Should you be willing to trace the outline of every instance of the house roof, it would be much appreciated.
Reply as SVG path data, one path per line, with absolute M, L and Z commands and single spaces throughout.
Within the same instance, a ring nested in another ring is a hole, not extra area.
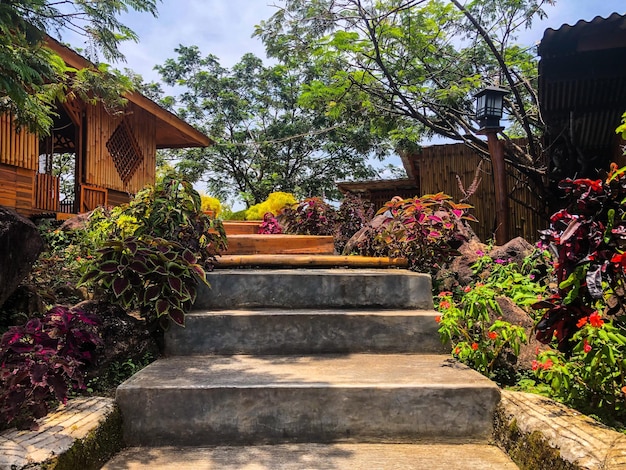
M 132 92 L 125 95 L 126 99 L 155 116 L 156 120 L 156 145 L 157 149 L 175 148 L 206 147 L 214 143 L 211 139 L 172 113 L 138 92 Z M 46 45 L 63 59 L 69 65 L 76 68 L 94 68 L 94 64 L 68 47 L 47 36 Z
M 573 25 L 564 24 L 557 29 L 547 28 L 537 50 L 541 58 L 539 65 L 539 99 L 542 115 L 552 138 L 559 136 L 567 139 L 578 153 L 586 158 L 594 157 L 609 158 L 615 139 L 615 128 L 620 124 L 621 116 L 626 110 L 626 16 L 614 13 L 605 18 L 598 16 L 590 21 L 581 20 Z

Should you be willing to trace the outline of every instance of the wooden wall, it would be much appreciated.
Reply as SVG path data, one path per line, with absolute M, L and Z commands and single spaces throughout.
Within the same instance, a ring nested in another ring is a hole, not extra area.
M 7 114 L 2 114 L 0 117 L 0 164 L 10 165 L 36 171 L 38 167 L 38 141 L 36 135 L 23 129 L 19 132 L 15 131 L 12 115 Z
M 86 107 L 88 125 L 87 140 L 87 158 L 85 164 L 85 183 L 126 193 L 136 193 L 148 183 L 154 183 L 156 167 L 156 117 L 130 102 L 126 108 L 123 116 L 112 116 L 100 105 Z M 143 153 L 143 161 L 127 184 L 122 181 L 105 145 L 123 118 L 127 121 Z
M 472 224 L 473 229 L 482 241 L 492 240 L 496 225 L 496 217 L 495 194 L 491 163 L 482 159 L 463 144 L 448 144 L 425 147 L 421 153 L 410 157 L 416 170 L 421 194 L 443 192 L 452 196 L 456 202 L 464 197 L 458 185 L 456 177 L 458 174 L 466 190 L 471 185 L 478 165 L 482 160 L 481 175 L 482 181 L 477 191 L 467 202 L 474 206 L 473 213 L 479 222 Z M 531 242 L 538 240 L 538 231 L 546 227 L 548 223 L 527 207 L 541 207 L 541 203 L 523 183 L 525 179 L 522 175 L 508 176 L 507 187 L 510 196 L 509 203 L 509 231 L 511 238 L 519 236 Z M 522 205 L 513 200 L 523 201 Z
M 22 214 L 29 215 L 33 213 L 34 187 L 34 180 L 36 173 L 34 170 L 7 165 L 0 163 L 0 205 L 10 207 L 15 209 Z

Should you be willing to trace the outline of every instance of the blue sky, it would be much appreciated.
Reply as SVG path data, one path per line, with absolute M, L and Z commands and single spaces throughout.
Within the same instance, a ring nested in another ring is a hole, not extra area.
M 281 3 L 264 0 L 163 0 L 158 4 L 159 12 L 158 19 L 146 14 L 131 13 L 125 16 L 122 20 L 139 35 L 139 43 L 127 43 L 121 48 L 127 59 L 127 64 L 116 64 L 119 69 L 126 66 L 140 74 L 148 81 L 158 79 L 158 75 L 152 69 L 155 64 L 162 64 L 166 59 L 175 57 L 174 49 L 180 44 L 188 46 L 197 45 L 205 55 L 211 53 L 219 58 L 221 65 L 229 67 L 237 63 L 244 53 L 251 52 L 263 57 L 265 52 L 259 39 L 251 37 L 255 25 L 271 16 L 276 10 L 272 3 Z M 555 5 L 546 7 L 548 19 L 535 22 L 532 29 L 524 33 L 523 42 L 531 45 L 540 40 L 545 29 L 549 27 L 556 29 L 565 24 L 575 24 L 579 19 L 590 20 L 599 15 L 605 17 L 614 12 L 626 14 L 626 2 L 622 0 L 557 0 Z

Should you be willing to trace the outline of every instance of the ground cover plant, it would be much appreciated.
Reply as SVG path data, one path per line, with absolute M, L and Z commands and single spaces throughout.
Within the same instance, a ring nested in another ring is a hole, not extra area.
M 86 367 L 95 360 L 97 348 L 103 345 L 97 331 L 98 319 L 78 309 L 58 306 L 51 309 L 41 318 L 32 318 L 21 326 L 12 326 L 0 339 L 0 422 L 10 424 L 15 421 L 19 427 L 31 427 L 35 425 L 35 420 L 46 415 L 51 404 L 58 402 L 66 403 L 70 390 L 77 389 L 85 389 L 84 378 Z

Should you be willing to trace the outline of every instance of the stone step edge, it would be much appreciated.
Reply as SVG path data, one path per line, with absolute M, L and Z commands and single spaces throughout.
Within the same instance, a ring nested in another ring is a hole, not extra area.
M 57 409 L 38 421 L 39 427 L 35 430 L 26 430 L 8 429 L 0 433 L 0 468 L 17 470 L 36 468 L 98 468 L 124 448 L 121 413 L 112 398 L 100 397 L 81 397 L 68 400 L 67 405 L 60 405 Z
M 186 314 L 187 317 L 217 316 L 221 315 L 242 316 L 261 316 L 265 315 L 269 316 L 276 315 L 292 316 L 303 315 L 334 315 L 357 316 L 407 316 L 432 317 L 434 321 L 441 313 L 432 309 L 418 309 L 408 308 L 404 309 L 364 308 L 302 308 L 292 309 L 286 308 L 269 307 L 265 308 L 218 309 L 216 310 L 203 309 L 193 310 Z

